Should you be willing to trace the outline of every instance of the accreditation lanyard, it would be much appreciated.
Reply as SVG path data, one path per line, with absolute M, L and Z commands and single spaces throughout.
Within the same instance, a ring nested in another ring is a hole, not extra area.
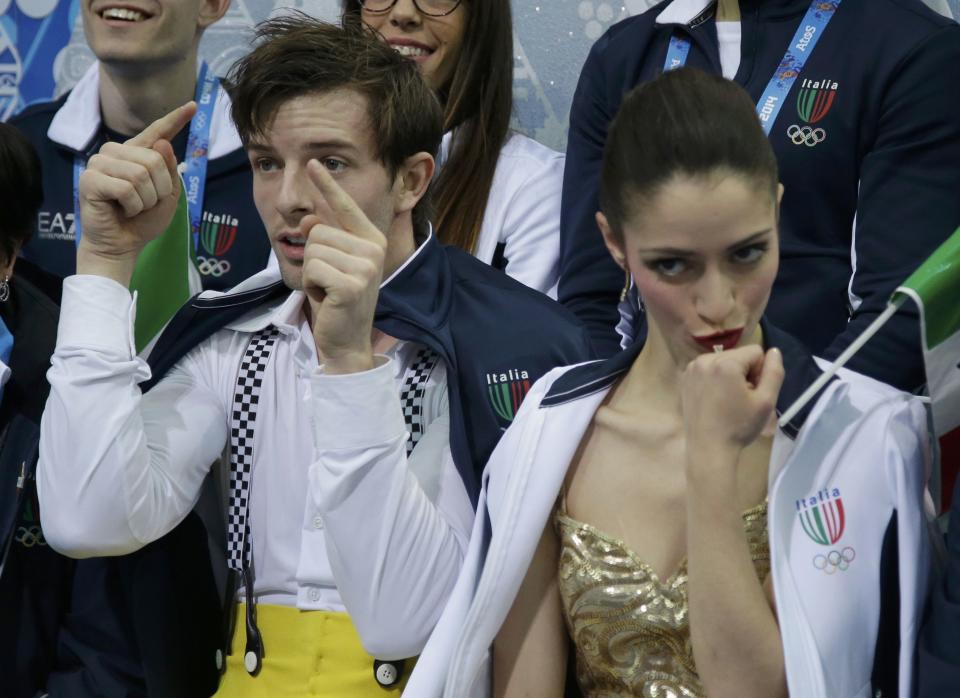
M 757 110 L 765 134 L 769 134 L 790 90 L 801 72 L 807 59 L 812 53 L 821 36 L 834 15 L 842 0 L 814 0 L 808 9 L 773 76 L 770 80 L 757 105 Z M 663 71 L 673 70 L 685 65 L 691 44 L 688 38 L 671 36 Z
M 202 62 L 195 95 L 197 111 L 190 123 L 185 156 L 183 178 L 186 189 L 187 205 L 194 247 L 195 251 L 199 243 L 209 146 L 209 134 L 219 85 L 219 81 L 215 74 L 208 70 L 207 64 Z M 74 158 L 73 177 L 73 191 L 75 242 L 78 246 L 81 238 L 81 226 L 79 200 L 79 180 L 86 166 L 86 159 L 79 155 Z

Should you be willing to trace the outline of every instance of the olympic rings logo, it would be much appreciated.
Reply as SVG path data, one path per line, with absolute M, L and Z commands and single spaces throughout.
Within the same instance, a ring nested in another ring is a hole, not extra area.
M 821 554 L 816 555 L 813 559 L 813 566 L 827 574 L 832 575 L 838 571 L 843 572 L 847 570 L 856 557 L 856 551 L 851 547 L 846 547 L 841 551 L 833 550 L 825 555 Z
M 219 260 L 212 257 L 209 258 L 202 256 L 197 257 L 199 271 L 202 275 L 207 276 L 220 277 L 230 272 L 231 268 L 230 262 L 226 260 Z
M 46 546 L 47 544 L 44 538 L 42 530 L 40 526 L 31 526 L 28 528 L 20 525 L 14 538 L 14 541 L 28 548 L 33 547 L 37 545 L 42 546 Z
M 804 145 L 812 147 L 822 142 L 826 139 L 826 131 L 822 128 L 813 128 L 809 126 L 800 126 L 793 124 L 787 128 L 787 134 L 793 144 L 798 145 Z

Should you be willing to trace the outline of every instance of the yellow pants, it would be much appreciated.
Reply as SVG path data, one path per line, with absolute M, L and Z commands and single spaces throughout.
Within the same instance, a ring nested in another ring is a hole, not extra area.
M 243 658 L 246 639 L 245 618 L 246 606 L 239 603 L 231 653 L 227 656 L 227 668 L 215 697 L 225 698 L 383 698 L 387 695 L 400 695 L 414 662 L 407 660 L 402 680 L 389 689 L 381 687 L 374 678 L 373 659 L 362 647 L 359 636 L 347 614 L 321 611 L 305 611 L 283 606 L 258 604 L 256 609 L 258 627 L 264 644 L 264 655 L 261 669 L 257 676 L 250 676 L 244 666 Z

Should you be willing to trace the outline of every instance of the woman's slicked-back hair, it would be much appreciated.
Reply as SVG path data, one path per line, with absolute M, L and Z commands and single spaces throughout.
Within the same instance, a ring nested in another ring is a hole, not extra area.
M 693 68 L 686 67 L 667 72 L 637 87 L 627 95 L 610 127 L 604 151 L 600 191 L 600 205 L 615 234 L 622 238 L 624 223 L 667 182 L 676 176 L 699 177 L 725 172 L 746 177 L 767 188 L 776 197 L 778 170 L 775 154 L 761 126 L 753 101 L 743 89 L 732 81 Z
M 8 124 L 0 122 L 0 209 L 3 213 L 0 225 L 0 262 L 7 264 L 29 239 L 36 224 L 38 212 L 43 201 L 41 162 L 33 146 L 19 130 Z
M 381 41 L 378 34 L 362 26 L 343 27 L 317 20 L 299 12 L 292 12 L 259 24 L 256 29 L 255 48 L 233 65 L 224 81 L 232 101 L 232 116 L 244 145 L 254 141 L 268 130 L 279 108 L 290 100 L 304 95 L 324 94 L 341 89 L 350 89 L 366 98 L 369 123 L 378 158 L 393 176 L 409 156 L 424 151 L 436 157 L 442 136 L 442 109 L 436 97 L 424 82 L 417 67 Z M 414 229 L 420 236 L 427 228 L 431 212 L 429 191 L 413 210 Z
M 513 32 L 510 0 L 464 0 L 455 12 L 468 12 L 460 55 L 449 84 L 440 89 L 439 96 L 444 105 L 444 131 L 455 129 L 448 156 L 432 188 L 438 235 L 441 241 L 475 253 L 500 151 L 508 137 L 513 101 Z M 361 25 L 361 6 L 359 0 L 342 0 L 344 26 Z

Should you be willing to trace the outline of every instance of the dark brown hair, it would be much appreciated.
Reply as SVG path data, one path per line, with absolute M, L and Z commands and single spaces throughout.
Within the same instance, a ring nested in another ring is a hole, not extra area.
M 677 175 L 696 177 L 726 171 L 752 179 L 776 196 L 778 173 L 776 157 L 759 121 L 753 101 L 741 87 L 729 80 L 692 68 L 684 67 L 661 75 L 631 91 L 624 100 L 610 128 L 605 146 L 600 189 L 600 205 L 615 234 L 622 238 L 624 222 L 638 212 L 637 208 L 654 196 L 662 185 Z
M 7 264 L 30 238 L 37 221 L 37 215 L 43 200 L 41 165 L 38 155 L 29 141 L 17 128 L 5 123 L 0 123 L 0 209 L 3 213 L 0 229 L 0 262 Z
M 440 240 L 471 252 L 475 252 L 500 152 L 508 137 L 512 106 L 513 72 L 513 33 L 510 0 L 464 0 L 457 12 L 468 11 L 460 56 L 449 84 L 442 87 L 438 95 L 444 105 L 444 131 L 454 130 L 448 156 L 432 188 L 437 215 L 435 220 Z M 344 26 L 360 25 L 360 0 L 343 0 Z
M 323 94 L 339 89 L 352 89 L 366 98 L 369 123 L 373 133 L 377 157 L 394 176 L 407 158 L 422 151 L 436 156 L 442 136 L 442 110 L 435 96 L 423 81 L 416 66 L 384 44 L 376 33 L 362 26 L 342 27 L 316 20 L 302 13 L 295 12 L 260 23 L 256 30 L 257 47 L 234 65 L 224 81 L 232 100 L 232 116 L 242 141 L 246 144 L 266 130 L 283 103 L 306 94 Z M 426 194 L 413 211 L 413 223 L 418 239 L 422 238 L 430 220 L 430 196 Z

